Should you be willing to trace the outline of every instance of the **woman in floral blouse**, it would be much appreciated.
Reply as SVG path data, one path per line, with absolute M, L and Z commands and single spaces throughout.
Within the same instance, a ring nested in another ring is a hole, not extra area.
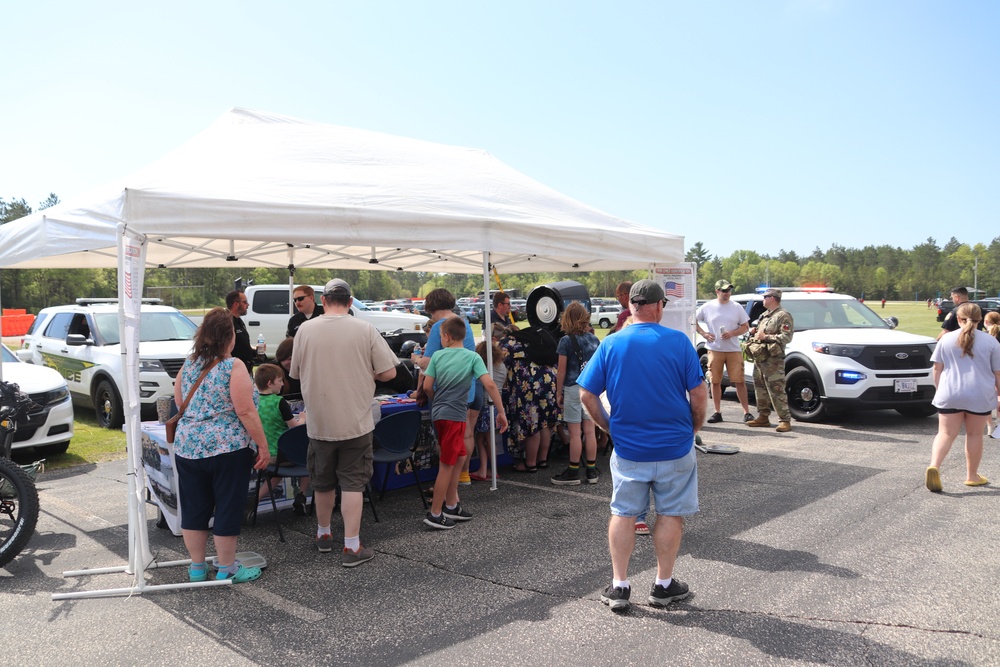
M 204 581 L 207 577 L 206 550 L 209 522 L 214 515 L 213 533 L 217 557 L 217 579 L 233 579 L 236 584 L 260 578 L 260 568 L 242 566 L 235 558 L 237 541 L 244 515 L 252 469 L 263 470 L 269 462 L 267 441 L 258 415 L 253 384 L 244 364 L 235 362 L 231 354 L 235 341 L 232 316 L 223 308 L 215 308 L 206 315 L 195 336 L 192 354 L 186 361 L 175 383 L 175 402 L 180 406 L 205 368 L 212 367 L 196 390 L 178 424 L 174 444 L 179 486 L 183 537 L 192 561 L 189 571 L 190 581 Z

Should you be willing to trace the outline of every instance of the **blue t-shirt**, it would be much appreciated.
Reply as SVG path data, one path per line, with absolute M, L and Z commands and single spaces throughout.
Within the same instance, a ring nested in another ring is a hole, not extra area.
M 599 339 L 593 334 L 587 333 L 578 335 L 572 334 L 567 334 L 560 339 L 557 348 L 558 355 L 567 357 L 564 386 L 574 386 L 580 373 L 581 360 L 585 364 L 590 360 L 600 343 Z
M 428 334 L 428 340 L 424 347 L 423 356 L 430 359 L 434 353 L 444 348 L 441 343 L 440 327 L 444 320 L 443 318 L 435 323 Z M 466 334 L 462 344 L 464 348 L 474 352 L 476 345 L 469 322 L 465 319 L 466 329 Z M 467 404 L 475 401 L 475 385 L 474 381 L 470 385 Z
M 683 333 L 657 324 L 640 322 L 630 326 L 603 341 L 577 380 L 578 384 L 592 394 L 599 395 L 606 390 L 611 405 L 610 428 L 617 455 L 623 459 L 639 462 L 675 460 L 688 454 L 692 448 L 694 432 L 688 392 L 703 383 L 703 375 L 695 348 Z

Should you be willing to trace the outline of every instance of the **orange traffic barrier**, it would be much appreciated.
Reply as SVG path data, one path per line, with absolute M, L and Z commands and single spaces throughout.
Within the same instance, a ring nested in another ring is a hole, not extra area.
M 10 336 L 20 336 L 27 333 L 34 321 L 35 315 L 25 314 L 24 310 L 15 311 L 17 314 L 9 314 L 10 310 L 4 309 L 2 318 L 0 316 L 0 335 L 7 337 Z

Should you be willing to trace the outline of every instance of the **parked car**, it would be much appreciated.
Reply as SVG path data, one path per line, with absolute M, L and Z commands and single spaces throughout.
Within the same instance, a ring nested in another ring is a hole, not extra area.
M 124 422 L 123 395 L 125 390 L 122 352 L 119 336 L 118 299 L 78 299 L 76 304 L 44 308 L 39 315 L 41 324 L 32 328 L 23 339 L 22 348 L 16 355 L 24 361 L 55 369 L 66 381 L 74 402 L 80 406 L 94 409 L 99 424 L 104 428 L 119 429 Z M 144 299 L 140 311 L 139 385 L 140 407 L 144 418 L 154 418 L 156 399 L 162 396 L 173 396 L 174 379 L 190 352 L 196 325 L 178 310 L 160 304 L 160 299 Z
M 511 299 L 511 314 L 515 322 L 527 320 L 527 303 L 526 299 Z
M 829 291 L 782 289 L 783 293 L 781 304 L 793 317 L 795 330 L 792 340 L 785 350 L 786 390 L 792 415 L 796 420 L 812 422 L 849 410 L 894 409 L 904 416 L 925 417 L 937 412 L 931 404 L 935 392 L 930 358 L 937 342 L 933 338 L 897 331 L 895 318 L 884 319 L 854 297 Z M 742 294 L 731 297 L 746 308 L 752 325 L 765 311 L 761 294 Z M 748 387 L 752 389 L 752 363 L 748 362 L 745 369 Z
M 248 311 L 244 318 L 251 341 L 255 341 L 260 334 L 264 333 L 267 355 L 271 356 L 285 337 L 288 321 L 291 316 L 289 312 L 290 297 L 288 285 L 251 285 L 245 291 L 248 302 Z M 413 339 L 423 344 L 427 340 L 422 328 L 428 317 L 409 313 L 401 303 L 399 311 L 377 310 L 379 304 L 372 308 L 355 298 L 350 310 L 351 314 L 372 323 L 383 335 L 398 333 L 390 342 L 397 352 L 400 348 L 393 341 L 401 342 Z M 323 286 L 313 286 L 317 303 L 321 302 Z
M 19 426 L 13 437 L 12 450 L 33 447 L 40 456 L 52 456 L 66 452 L 74 432 L 74 414 L 72 402 L 66 380 L 55 370 L 26 363 L 22 361 L 5 346 L 0 345 L 0 357 L 2 361 L 3 380 L 17 384 L 22 392 L 28 395 L 35 405 L 29 412 L 27 423 Z
M 591 307 L 591 325 L 597 327 L 607 329 L 611 328 L 617 323 L 617 319 L 622 310 L 621 305 L 602 305 Z

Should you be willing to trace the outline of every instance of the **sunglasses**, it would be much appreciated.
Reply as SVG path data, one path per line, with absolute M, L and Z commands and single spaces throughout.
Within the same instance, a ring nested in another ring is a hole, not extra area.
M 304 296 L 296 296 L 298 297 L 294 297 L 294 302 L 299 303 L 310 297 Z

